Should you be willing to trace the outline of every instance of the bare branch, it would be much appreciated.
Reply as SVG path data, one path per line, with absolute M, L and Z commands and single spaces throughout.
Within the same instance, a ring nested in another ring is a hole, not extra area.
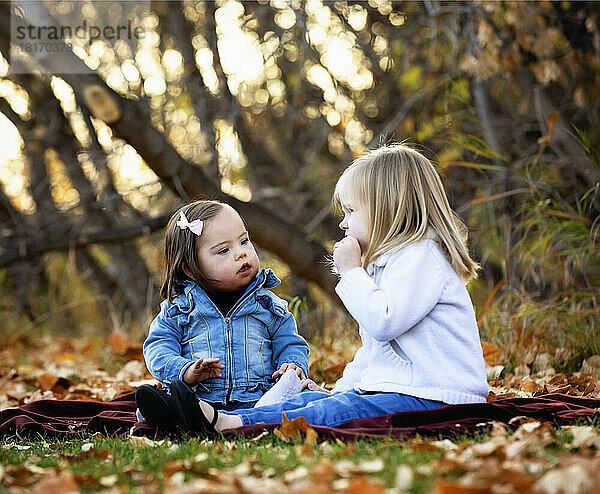
M 11 240 L 11 248 L 0 256 L 0 266 L 6 266 L 20 260 L 30 259 L 47 252 L 58 251 L 66 251 L 83 248 L 93 244 L 116 244 L 142 236 L 165 227 L 171 215 L 170 214 L 154 218 L 150 218 L 145 221 L 126 226 L 109 229 L 102 228 L 92 232 L 80 232 L 67 237 L 61 235 L 59 238 L 46 236 L 37 236 L 33 238 Z

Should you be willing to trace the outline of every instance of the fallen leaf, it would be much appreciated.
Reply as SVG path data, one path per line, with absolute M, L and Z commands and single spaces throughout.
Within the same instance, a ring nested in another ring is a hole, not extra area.
M 437 479 L 436 481 L 435 494 L 490 494 L 490 487 L 488 486 L 467 485 L 459 481 L 454 481 L 442 479 Z
M 369 474 L 382 471 L 384 467 L 384 461 L 377 457 L 376 459 L 363 461 L 357 464 L 350 460 L 342 460 L 335 463 L 335 472 L 342 477 L 350 477 L 356 474 Z
M 557 374 L 551 378 L 548 382 L 547 384 L 550 385 L 562 385 L 567 384 L 568 380 L 564 374 Z
M 534 484 L 533 489 L 536 492 L 548 494 L 571 493 L 587 493 L 598 492 L 600 485 L 600 459 L 596 458 L 592 459 L 584 458 L 571 458 L 560 464 L 556 468 L 547 472 Z
M 441 450 L 440 446 L 430 441 L 414 440 L 410 442 L 411 449 L 416 453 L 420 453 L 437 452 Z
M 37 389 L 23 400 L 24 403 L 28 403 L 34 401 L 43 400 L 41 399 L 50 400 L 57 399 L 57 398 L 52 391 L 42 391 Z
M 202 463 L 208 459 L 209 455 L 205 452 L 200 452 L 202 453 L 199 453 L 195 456 L 193 461 L 196 463 Z
M 497 365 L 491 366 L 486 364 L 485 368 L 486 376 L 488 380 L 493 380 L 499 378 L 501 374 L 504 369 L 504 365 Z
M 525 364 L 520 364 L 515 368 L 514 372 L 516 376 L 526 376 L 530 374 L 530 368 Z
M 499 363 L 502 353 L 501 348 L 497 345 L 493 343 L 489 342 L 482 342 L 481 345 L 482 345 L 483 355 L 485 363 L 489 366 L 495 366 Z
M 30 485 L 36 481 L 39 476 L 45 473 L 44 469 L 35 465 L 25 463 L 17 466 L 13 465 L 9 465 L 5 467 L 2 477 L 2 481 L 3 485 L 6 485 L 18 487 L 25 487 Z
M 144 436 L 130 436 L 129 438 L 133 445 L 139 447 L 153 446 L 154 447 L 161 446 L 165 441 L 163 440 L 155 441 L 148 438 Z
M 76 362 L 77 358 L 76 354 L 70 353 L 63 353 L 56 355 L 53 359 L 54 362 L 59 365 L 63 365 L 67 366 L 72 365 Z
M 507 441 L 505 437 L 495 437 L 490 440 L 480 443 L 474 444 L 471 448 L 472 453 L 477 457 L 486 457 L 502 451 L 502 448 L 506 445 Z
M 130 360 L 143 360 L 142 345 L 139 343 L 131 341 L 125 333 L 115 328 L 111 334 L 108 341 L 110 346 L 116 353 L 129 359 Z
M 114 474 L 99 478 L 99 482 L 102 486 L 106 487 L 110 487 L 114 486 L 117 482 L 118 478 L 118 476 Z
M 131 360 L 125 364 L 115 377 L 118 381 L 123 382 L 140 381 L 146 378 L 146 368 L 145 364 L 138 360 Z
M 50 391 L 56 392 L 59 387 L 62 388 L 63 392 L 67 390 L 70 385 L 69 381 L 61 377 L 49 374 L 43 374 L 37 377 L 37 384 L 39 388 L 43 391 Z
M 574 448 L 589 448 L 600 449 L 600 436 L 596 428 L 592 426 L 565 426 L 564 429 L 574 436 L 571 445 Z
M 186 471 L 188 472 L 193 470 L 193 466 L 191 461 L 186 459 L 184 460 L 178 460 L 166 463 L 163 468 L 164 473 L 166 478 L 172 477 L 176 473 Z
M 301 436 L 301 432 L 306 435 L 305 444 L 313 446 L 318 436 L 315 430 L 309 426 L 304 417 L 298 417 L 292 420 L 290 420 L 286 417 L 285 412 L 282 412 L 282 422 L 280 427 L 274 430 L 274 434 L 285 442 L 289 442 Z
M 292 470 L 290 470 L 284 473 L 283 478 L 286 483 L 291 484 L 307 477 L 309 472 L 306 466 L 300 466 Z
M 526 392 L 529 393 L 535 393 L 540 391 L 544 388 L 536 382 L 532 380 L 527 380 L 529 381 L 523 381 L 521 385 L 521 389 Z
M 92 443 L 86 443 L 82 445 L 81 448 L 83 452 L 87 452 L 94 448 L 94 444 Z
M 396 472 L 395 479 L 395 487 L 401 490 L 408 491 L 412 486 L 414 478 L 414 474 L 412 468 L 407 465 L 399 465 Z
M 377 484 L 366 478 L 360 476 L 360 478 L 352 480 L 349 484 L 343 491 L 344 493 L 349 494 L 382 494 L 386 491 L 381 485 Z
M 336 473 L 335 467 L 331 461 L 324 459 L 319 462 L 313 469 L 311 476 L 311 478 L 315 483 L 328 484 L 334 477 Z
M 31 494 L 46 494 L 50 493 L 55 494 L 66 494 L 79 493 L 80 491 L 79 486 L 73 474 L 69 472 L 53 472 L 48 475 L 37 483 L 30 491 Z
M 124 354 L 127 350 L 130 342 L 129 339 L 125 333 L 116 329 L 112 331 L 112 332 L 109 338 L 108 342 L 112 349 L 118 354 Z

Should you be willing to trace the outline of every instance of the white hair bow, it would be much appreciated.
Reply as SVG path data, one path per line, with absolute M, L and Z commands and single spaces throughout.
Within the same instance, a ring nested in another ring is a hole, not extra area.
M 177 226 L 182 230 L 189 229 L 193 233 L 198 236 L 200 236 L 202 232 L 203 226 L 203 221 L 199 219 L 189 222 L 186 217 L 183 211 L 180 211 L 180 220 L 177 221 Z

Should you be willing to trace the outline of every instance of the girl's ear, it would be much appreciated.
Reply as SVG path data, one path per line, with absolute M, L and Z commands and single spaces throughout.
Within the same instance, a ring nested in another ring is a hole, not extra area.
M 185 274 L 191 279 L 193 280 L 194 279 L 190 271 L 185 263 L 182 264 L 182 269 Z

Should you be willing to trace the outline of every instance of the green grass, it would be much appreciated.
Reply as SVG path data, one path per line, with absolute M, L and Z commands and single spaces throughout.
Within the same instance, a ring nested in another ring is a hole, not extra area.
M 48 470 L 66 465 L 66 469 L 81 479 L 89 479 L 81 485 L 82 492 L 92 492 L 103 489 L 98 480 L 114 474 L 118 479 L 116 485 L 133 491 L 142 478 L 160 488 L 164 488 L 165 468 L 169 463 L 184 460 L 191 462 L 184 470 L 186 480 L 207 476 L 211 468 L 226 472 L 246 461 L 251 463 L 253 471 L 267 472 L 276 478 L 302 465 L 310 470 L 325 459 L 333 463 L 349 460 L 356 464 L 380 458 L 384 463 L 384 468 L 367 476 L 387 487 L 394 487 L 397 466 L 405 464 L 415 468 L 422 466 L 415 475 L 411 492 L 420 493 L 432 489 L 434 480 L 434 470 L 429 465 L 442 457 L 442 453 L 413 451 L 410 444 L 389 439 L 382 439 L 345 444 L 339 441 L 327 441 L 316 444 L 312 449 L 308 449 L 300 442 L 287 444 L 272 434 L 256 441 L 226 438 L 218 438 L 212 441 L 191 437 L 169 440 L 158 446 L 137 446 L 128 438 L 92 436 L 83 436 L 66 440 L 14 438 L 5 439 L 0 444 L 0 464 L 5 468 L 9 465 L 33 464 Z M 88 452 L 82 452 L 82 445 L 93 442 L 94 448 Z M 18 450 L 9 444 L 30 447 Z
M 0 470 L 6 472 L 0 483 L 0 492 L 4 492 L 6 473 L 21 465 L 33 465 L 47 470 L 50 474 L 55 470 L 66 470 L 75 476 L 82 492 L 94 492 L 106 489 L 100 481 L 111 477 L 115 479 L 114 486 L 121 492 L 161 492 L 168 488 L 168 477 L 177 471 L 185 482 L 201 479 L 216 479 L 219 483 L 223 478 L 242 477 L 269 477 L 281 480 L 286 473 L 301 467 L 306 470 L 297 476 L 298 480 L 311 479 L 320 472 L 330 476 L 331 480 L 342 478 L 355 478 L 362 474 L 386 488 L 395 488 L 397 471 L 400 465 L 408 465 L 414 474 L 409 493 L 431 492 L 439 478 L 457 481 L 468 472 L 460 467 L 440 472 L 438 466 L 447 453 L 431 444 L 436 438 L 429 439 L 418 437 L 404 442 L 387 438 L 351 443 L 344 443 L 338 440 L 323 440 L 310 448 L 300 440 L 286 443 L 272 434 L 254 440 L 221 436 L 210 440 L 187 436 L 141 445 L 127 437 L 107 437 L 96 434 L 79 436 L 65 439 L 7 437 L 0 442 Z M 552 441 L 540 445 L 536 434 L 528 439 L 527 433 L 516 440 L 530 441 L 530 447 L 523 455 L 547 460 L 553 465 L 574 454 L 582 454 L 572 447 L 573 433 L 556 425 Z M 474 444 L 497 440 L 499 436 L 486 432 L 470 435 L 463 435 L 452 441 L 463 451 Z M 384 468 L 360 472 L 361 463 L 381 461 Z M 591 425 L 599 430 L 599 419 L 594 421 L 580 420 L 576 425 Z M 351 472 L 347 468 L 349 463 L 358 467 L 358 471 Z M 510 440 L 514 433 L 507 428 L 506 437 Z M 84 451 L 83 445 L 93 444 L 93 448 Z M 334 465 L 339 471 L 333 473 Z

